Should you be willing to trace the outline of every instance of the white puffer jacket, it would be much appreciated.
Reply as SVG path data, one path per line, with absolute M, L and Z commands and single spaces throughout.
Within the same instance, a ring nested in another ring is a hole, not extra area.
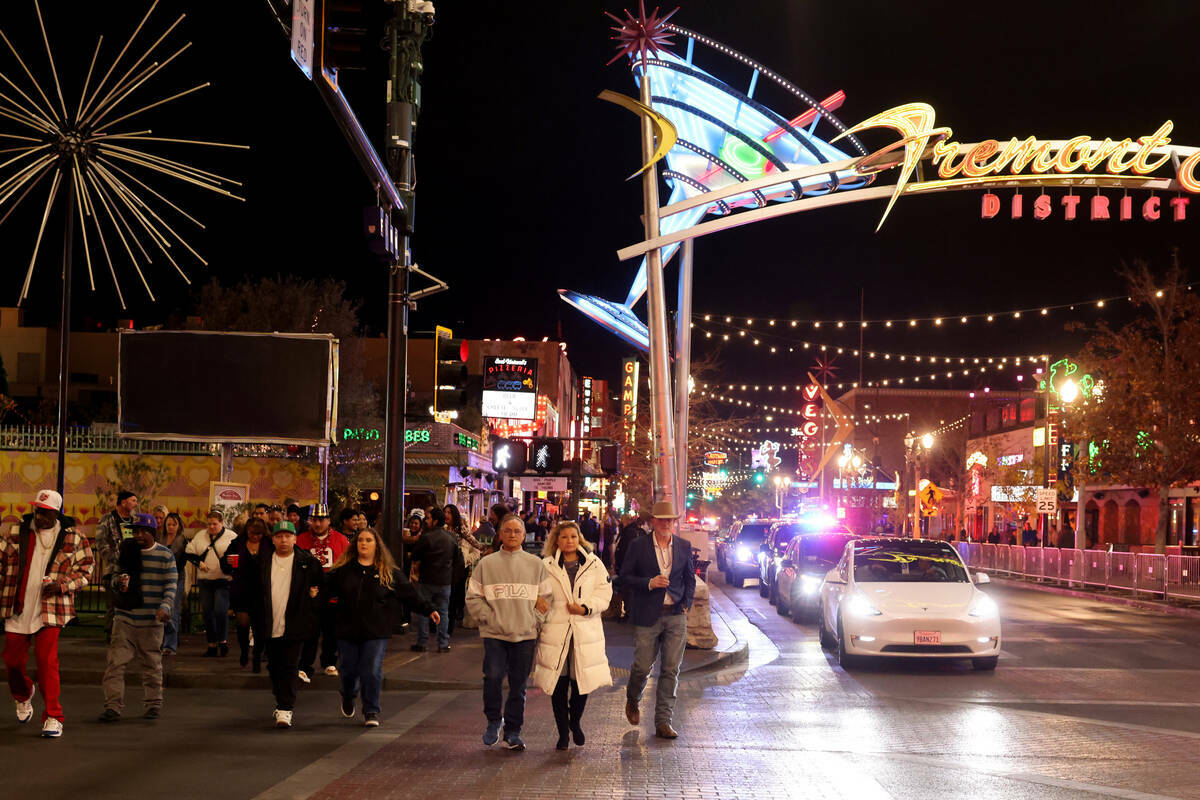
M 553 693 L 563 669 L 570 646 L 574 655 L 574 670 L 580 694 L 587 694 L 600 687 L 613 684 L 607 659 L 601 614 L 608 608 L 612 595 L 612 582 L 607 570 L 596 554 L 581 552 L 586 557 L 578 570 L 573 590 L 568 576 L 554 556 L 543 559 L 553 592 L 549 610 L 538 639 L 533 676 L 534 683 L 547 694 Z M 570 614 L 567 610 L 568 600 L 588 608 L 586 615 Z

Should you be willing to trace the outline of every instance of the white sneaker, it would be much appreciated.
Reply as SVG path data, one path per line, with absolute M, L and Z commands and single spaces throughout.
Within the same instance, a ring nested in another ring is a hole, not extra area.
M 31 718 L 33 714 L 33 707 L 32 703 L 33 697 L 36 692 L 36 684 L 31 689 L 30 697 L 25 701 L 15 701 L 16 717 L 18 722 L 22 724 L 27 723 Z
M 327 676 L 331 676 L 335 677 L 339 675 L 337 667 L 332 665 L 324 668 L 324 674 Z
M 298 677 L 300 681 L 306 684 L 310 684 L 311 680 L 307 672 L 303 670 L 298 670 Z
M 274 712 L 274 720 L 276 728 L 290 728 L 292 725 L 292 721 L 293 711 L 277 709 Z
M 42 736 L 46 738 L 57 738 L 61 737 L 63 730 L 63 723 L 52 717 L 48 717 L 43 724 L 42 732 Z

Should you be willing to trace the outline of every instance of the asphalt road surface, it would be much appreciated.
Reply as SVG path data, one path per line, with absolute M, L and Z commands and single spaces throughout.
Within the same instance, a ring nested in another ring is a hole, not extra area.
M 733 628 L 750 643 L 748 663 L 687 676 L 680 686 L 674 743 L 652 737 L 652 687 L 642 705 L 644 723 L 637 729 L 625 723 L 623 682 L 590 698 L 584 722 L 587 745 L 558 753 L 548 698 L 530 691 L 524 754 L 482 747 L 484 720 L 477 692 L 386 693 L 383 727 L 370 732 L 337 716 L 333 680 L 321 678 L 301 695 L 294 731 L 270 730 L 271 698 L 255 691 L 169 691 L 164 718 L 156 723 L 130 719 L 107 727 L 93 721 L 101 706 L 99 688 L 71 687 L 64 694 L 69 719 L 62 741 L 42 741 L 31 724 L 0 721 L 0 797 L 87 798 L 166 796 L 174 800 L 222 798 L 776 798 L 816 797 L 875 798 L 1200 798 L 1200 621 L 996 584 L 985 589 L 1001 604 L 1005 647 L 996 673 L 973 672 L 967 664 L 895 661 L 846 673 L 817 645 L 815 629 L 779 616 L 754 588 L 723 588 L 726 600 L 746 614 Z M 138 688 L 131 687 L 129 699 L 136 711 Z

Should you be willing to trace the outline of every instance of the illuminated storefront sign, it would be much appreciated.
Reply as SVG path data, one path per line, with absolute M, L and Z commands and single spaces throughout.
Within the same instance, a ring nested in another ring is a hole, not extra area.
M 728 461 L 728 453 L 721 451 L 710 451 L 705 454 L 705 463 L 709 466 L 722 466 Z
M 483 362 L 482 415 L 491 418 L 520 419 L 532 420 L 536 417 L 537 385 L 537 359 L 489 356 L 485 356 Z
M 622 388 L 621 397 L 622 409 L 621 414 L 625 429 L 628 443 L 632 444 L 634 440 L 637 409 L 638 379 L 639 379 L 640 363 L 638 359 L 634 357 L 623 359 L 622 372 Z

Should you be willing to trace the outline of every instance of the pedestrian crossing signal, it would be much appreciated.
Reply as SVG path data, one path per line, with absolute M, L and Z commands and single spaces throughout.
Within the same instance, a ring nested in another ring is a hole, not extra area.
M 519 475 L 525 473 L 527 457 L 527 450 L 524 442 L 507 439 L 499 439 L 494 443 L 492 451 L 492 460 L 493 470 L 497 473 L 505 473 L 511 475 Z
M 537 438 L 532 441 L 529 451 L 530 468 L 534 471 L 540 473 L 557 473 L 561 471 L 564 459 L 564 445 L 562 439 L 552 438 Z

